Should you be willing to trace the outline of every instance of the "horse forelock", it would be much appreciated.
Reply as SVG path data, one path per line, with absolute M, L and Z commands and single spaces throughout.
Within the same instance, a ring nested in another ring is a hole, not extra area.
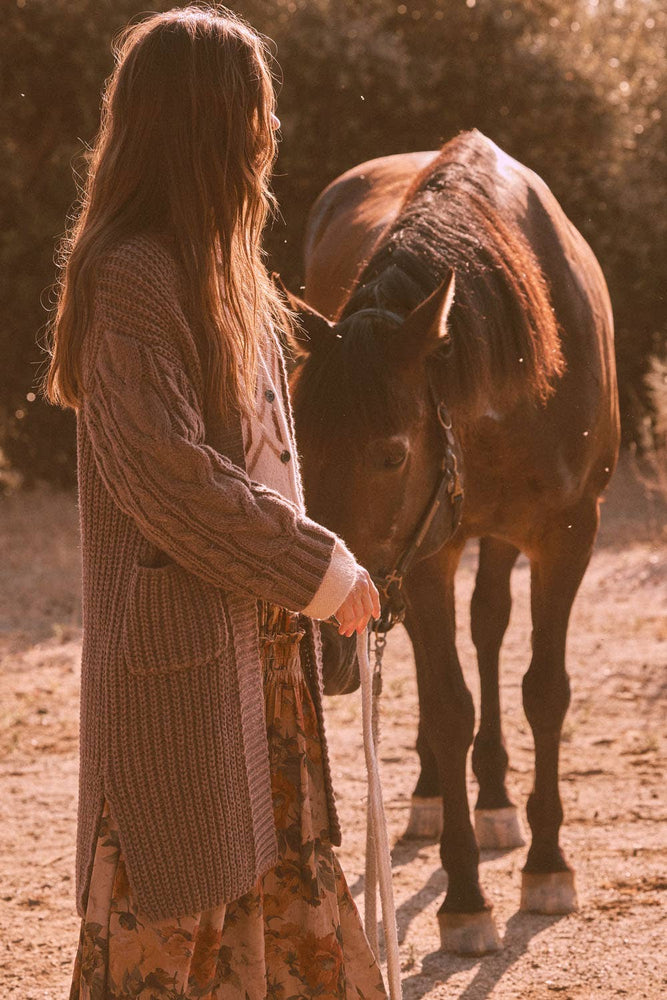
M 415 401 L 383 348 L 383 340 L 394 335 L 400 326 L 400 317 L 386 310 L 370 306 L 340 323 L 341 336 L 334 341 L 329 350 L 314 351 L 295 372 L 292 388 L 295 411 L 299 420 L 299 441 L 314 448 L 325 446 L 330 450 L 340 444 L 341 449 L 349 449 L 350 438 L 362 441 L 375 436 L 387 436 L 405 429 L 415 416 Z
M 450 350 L 438 366 L 443 391 L 451 405 L 472 409 L 490 401 L 503 405 L 525 399 L 543 403 L 552 393 L 554 380 L 564 370 L 559 331 L 548 288 L 537 258 L 517 221 L 504 214 L 497 205 L 495 161 L 491 146 L 473 132 L 446 143 L 440 154 L 413 183 L 396 218 L 382 236 L 342 310 L 341 320 L 350 318 L 360 309 L 375 307 L 407 315 L 437 287 L 451 267 L 456 273 L 456 296 L 449 316 Z

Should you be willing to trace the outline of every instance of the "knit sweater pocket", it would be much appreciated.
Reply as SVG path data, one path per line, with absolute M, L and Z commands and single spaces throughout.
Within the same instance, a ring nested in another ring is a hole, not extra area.
M 208 583 L 174 563 L 159 567 L 133 566 L 122 628 L 121 643 L 125 664 L 131 674 L 156 675 L 200 666 L 210 662 L 222 653 L 229 641 L 223 591 Z

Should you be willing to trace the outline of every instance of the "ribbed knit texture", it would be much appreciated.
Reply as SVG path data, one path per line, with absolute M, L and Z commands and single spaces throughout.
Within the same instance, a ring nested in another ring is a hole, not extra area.
M 77 852 L 77 909 L 84 915 L 97 831 L 105 794 L 118 823 L 132 887 L 147 918 L 160 919 L 210 908 L 243 895 L 277 859 L 258 642 L 257 597 L 264 598 L 298 612 L 309 603 L 325 576 L 337 538 L 275 490 L 249 479 L 245 469 L 241 419 L 204 421 L 202 401 L 202 376 L 193 335 L 182 310 L 178 269 L 165 244 L 146 236 L 132 239 L 109 254 L 99 272 L 93 311 L 84 351 L 85 398 L 78 415 L 78 469 L 83 568 L 83 641 L 81 694 L 79 816 Z M 304 657 L 322 728 L 321 642 L 317 623 L 305 618 Z M 324 744 L 332 839 L 341 842 Z M 279 356 L 280 384 L 291 435 L 293 424 L 283 359 Z

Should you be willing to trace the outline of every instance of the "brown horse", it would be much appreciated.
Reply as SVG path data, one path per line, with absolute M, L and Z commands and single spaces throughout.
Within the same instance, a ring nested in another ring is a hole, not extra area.
M 520 551 L 531 563 L 532 659 L 523 681 L 523 700 L 535 743 L 535 778 L 526 811 L 533 836 L 523 872 L 521 908 L 544 913 L 565 913 L 577 907 L 574 878 L 558 843 L 563 813 L 557 784 L 560 732 L 570 698 L 564 653 L 570 610 L 591 554 L 597 530 L 599 497 L 615 469 L 619 439 L 611 309 L 605 282 L 594 255 L 541 179 L 476 131 L 457 136 L 438 152 L 391 156 L 361 165 L 332 183 L 313 206 L 307 240 L 307 304 L 295 299 L 304 325 L 294 344 L 303 357 L 292 376 L 293 402 L 310 515 L 341 533 L 360 561 L 381 580 L 407 547 L 440 477 L 448 410 L 464 482 L 464 498 L 458 527 L 451 504 L 441 503 L 400 589 L 416 663 L 420 710 L 417 746 L 421 768 L 407 834 L 438 836 L 449 885 L 439 916 L 443 948 L 480 955 L 499 946 L 490 908 L 478 883 L 479 846 L 501 848 L 522 844 L 518 819 L 504 785 L 508 761 L 502 734 L 499 689 L 499 652 L 510 614 L 510 573 Z M 480 538 L 479 565 L 470 615 L 481 680 L 481 715 L 471 758 L 479 788 L 473 833 L 466 790 L 466 759 L 474 734 L 474 705 L 463 678 L 455 644 L 454 575 L 466 540 Z

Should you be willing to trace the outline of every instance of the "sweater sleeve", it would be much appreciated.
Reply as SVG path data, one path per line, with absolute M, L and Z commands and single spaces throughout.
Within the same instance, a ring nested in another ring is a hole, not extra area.
M 204 424 L 196 393 L 177 352 L 160 349 L 159 339 L 139 337 L 129 321 L 126 333 L 111 319 L 104 325 L 79 414 L 90 440 L 96 465 L 104 484 L 119 507 L 134 520 L 143 534 L 178 563 L 212 584 L 270 600 L 295 611 L 302 610 L 319 590 L 330 564 L 337 536 L 312 520 L 277 492 L 249 479 L 244 470 L 204 443 Z
M 307 606 L 303 608 L 303 613 L 310 617 L 318 619 L 327 619 L 336 612 L 346 598 L 354 583 L 357 575 L 358 565 L 353 555 L 346 547 L 340 538 L 337 538 L 331 561 L 320 586 L 312 599 Z

